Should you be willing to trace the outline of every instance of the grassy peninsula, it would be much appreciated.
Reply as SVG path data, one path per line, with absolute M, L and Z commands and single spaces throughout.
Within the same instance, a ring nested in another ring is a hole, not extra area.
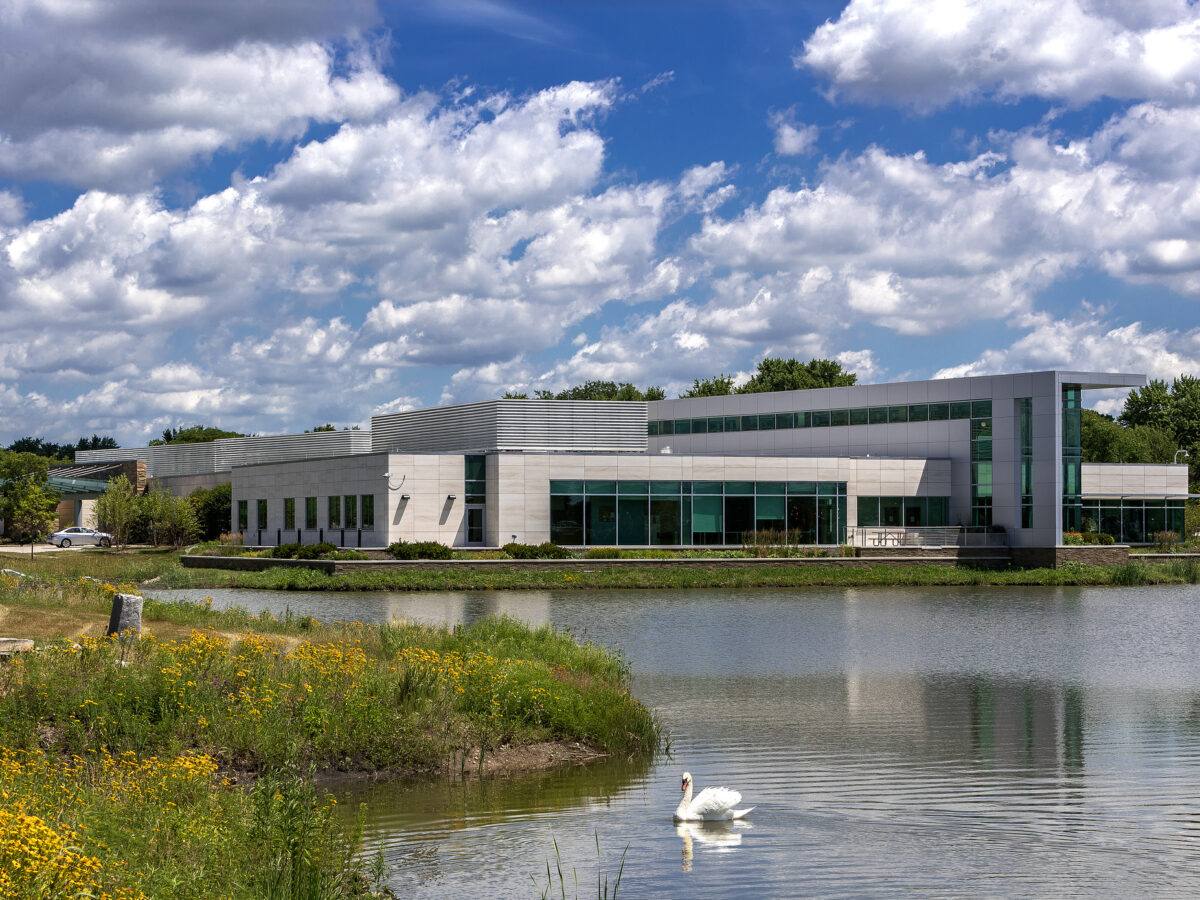
M 38 638 L 40 650 L 0 664 L 0 895 L 7 897 L 337 898 L 381 895 L 358 854 L 359 832 L 314 785 L 314 774 L 473 771 L 506 746 L 549 741 L 581 742 L 601 752 L 638 754 L 658 746 L 658 725 L 628 691 L 628 671 L 621 657 L 548 628 L 532 629 L 506 618 L 452 630 L 401 623 L 379 626 L 211 610 L 206 604 L 145 604 L 143 637 L 99 638 L 119 584 L 84 579 L 0 576 L 0 634 Z M 165 559 L 155 556 L 85 555 L 117 574 L 152 574 Z

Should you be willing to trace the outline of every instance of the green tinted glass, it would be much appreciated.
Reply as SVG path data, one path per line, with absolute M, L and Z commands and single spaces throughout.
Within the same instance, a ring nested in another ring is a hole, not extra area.
M 923 422 L 928 420 L 929 414 L 929 408 L 927 404 L 910 404 L 908 408 L 908 419 L 912 422 Z
M 868 409 L 869 419 L 869 424 L 886 424 L 888 420 L 888 407 L 872 407 Z
M 707 421 L 707 431 L 710 433 L 721 433 L 724 429 L 724 421 L 723 417 L 710 417 Z
M 783 495 L 786 491 L 786 487 L 784 482 L 755 482 L 755 488 L 757 495 Z
M 947 403 L 936 403 L 934 404 L 929 404 L 929 412 L 928 419 L 931 421 L 944 421 L 950 419 L 950 405 Z
M 552 495 L 557 494 L 582 494 L 584 491 L 584 482 L 581 480 L 550 480 L 550 492 Z
M 868 424 L 869 418 L 869 412 L 867 408 L 857 408 L 849 410 L 849 425 L 863 425 Z
M 617 491 L 617 482 L 614 480 L 587 480 L 586 485 L 587 495 L 614 495 Z
M 828 427 L 830 424 L 830 411 L 813 411 L 811 414 L 811 427 Z
M 723 482 L 719 481 L 693 481 L 693 494 L 719 495 L 723 493 Z
M 971 417 L 971 405 L 970 401 L 958 401 L 950 403 L 950 419 L 963 419 Z
M 726 495 L 754 495 L 754 481 L 727 481 L 725 484 L 725 491 Z
M 617 482 L 618 494 L 627 495 L 646 495 L 649 491 L 649 483 L 646 481 L 629 481 L 624 480 Z
M 842 409 L 830 411 L 831 420 L 830 422 L 831 426 L 845 426 L 850 424 L 850 410 Z

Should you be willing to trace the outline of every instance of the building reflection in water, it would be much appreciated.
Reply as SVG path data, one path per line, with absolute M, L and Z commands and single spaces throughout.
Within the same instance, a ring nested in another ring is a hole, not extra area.
M 847 724 L 886 723 L 889 743 L 898 750 L 908 746 L 924 758 L 966 760 L 992 764 L 998 769 L 1064 773 L 1069 776 L 1082 775 L 1084 760 L 1084 693 L 1077 687 L 983 676 L 849 674 L 845 678 Z

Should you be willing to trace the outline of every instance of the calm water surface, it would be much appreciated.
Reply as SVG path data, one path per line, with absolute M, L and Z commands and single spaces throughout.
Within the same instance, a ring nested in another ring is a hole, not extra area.
M 1200 588 L 1139 589 L 840 589 L 650 592 L 324 594 L 229 591 L 159 591 L 281 613 L 285 607 L 323 619 L 382 621 L 397 617 L 452 624 L 504 612 L 536 624 L 548 622 L 622 650 L 633 665 L 636 695 L 659 713 L 671 734 L 672 756 L 475 784 L 390 784 L 367 788 L 369 848 L 383 847 L 400 895 L 439 898 L 538 897 L 549 867 L 559 896 L 554 841 L 560 850 L 568 896 L 594 896 L 597 874 L 613 880 L 627 846 L 620 897 L 1078 896 L 1180 896 L 1200 890 Z M 726 783 L 757 808 L 745 824 L 724 828 L 672 825 L 683 769 L 692 771 L 697 787 Z

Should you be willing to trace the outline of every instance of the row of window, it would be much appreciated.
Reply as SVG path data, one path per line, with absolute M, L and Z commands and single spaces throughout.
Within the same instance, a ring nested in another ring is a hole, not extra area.
M 917 497 L 859 496 L 857 504 L 857 525 L 864 527 L 880 526 L 889 527 L 930 527 L 947 526 L 949 522 L 950 497 Z
M 846 482 L 791 481 L 681 481 L 647 480 L 551 480 L 550 495 L 567 494 L 612 495 L 681 495 L 695 494 L 718 495 L 846 495 Z
M 325 527 L 331 529 L 345 528 L 352 529 L 375 529 L 375 495 L 327 496 Z M 284 530 L 297 529 L 297 498 L 285 498 L 282 502 L 283 509 L 282 526 Z M 318 529 L 318 497 L 305 497 L 304 502 L 304 529 Z M 268 530 L 269 506 L 267 499 L 259 499 L 255 501 L 256 521 L 257 530 Z M 249 531 L 249 501 L 239 499 L 237 509 L 239 532 Z
M 836 544 L 844 541 L 846 529 L 846 482 L 721 482 L 580 480 L 551 482 L 550 511 L 551 541 L 567 546 L 664 546 L 740 544 L 747 533 L 773 531 L 795 544 Z
M 1129 498 L 1100 500 L 1084 498 L 1081 503 L 1080 529 L 1110 534 L 1120 543 L 1146 543 L 1153 542 L 1157 533 L 1170 530 L 1178 535 L 1184 535 L 1184 500 L 1166 500 Z
M 942 403 L 916 404 L 732 416 L 723 416 L 685 419 L 653 420 L 648 422 L 648 436 L 657 436 L 754 431 L 818 427 L 832 427 L 861 425 L 990 418 L 992 414 L 992 400 L 977 400 Z

